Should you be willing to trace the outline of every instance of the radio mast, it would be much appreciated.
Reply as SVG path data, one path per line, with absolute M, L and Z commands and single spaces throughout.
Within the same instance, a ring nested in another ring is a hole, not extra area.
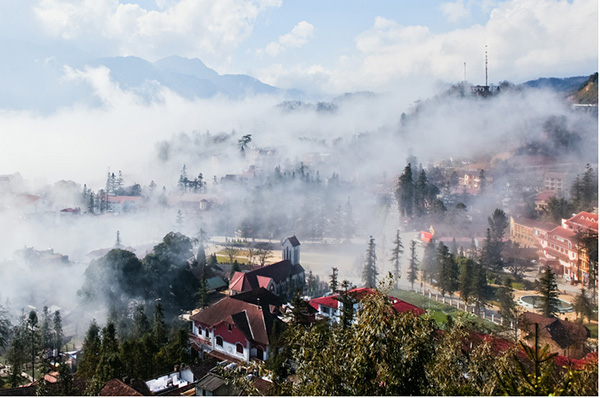
M 488 84 L 488 58 L 487 47 L 487 43 L 485 46 L 485 85 L 487 88 Z

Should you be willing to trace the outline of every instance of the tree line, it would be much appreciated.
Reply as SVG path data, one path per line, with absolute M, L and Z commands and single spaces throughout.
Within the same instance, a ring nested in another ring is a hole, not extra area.
M 325 321 L 312 324 L 294 318 L 286 329 L 280 332 L 265 368 L 273 381 L 272 395 L 311 395 L 324 396 L 335 395 L 358 396 L 393 395 L 403 396 L 414 395 L 597 395 L 598 366 L 595 360 L 564 367 L 557 364 L 554 354 L 550 354 L 547 347 L 531 347 L 522 343 L 514 344 L 506 340 L 482 334 L 465 318 L 450 319 L 445 329 L 439 330 L 435 321 L 428 315 L 416 316 L 411 313 L 396 314 L 386 296 L 391 282 L 385 288 L 363 299 L 354 323 L 329 323 Z M 293 382 L 287 377 L 294 374 Z

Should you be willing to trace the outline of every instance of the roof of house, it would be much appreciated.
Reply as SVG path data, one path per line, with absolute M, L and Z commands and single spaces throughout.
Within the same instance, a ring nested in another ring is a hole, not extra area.
M 191 320 L 198 322 L 204 325 L 213 326 L 223 323 L 234 325 L 240 329 L 248 340 L 268 345 L 273 325 L 277 318 L 272 312 L 269 305 L 258 305 L 250 303 L 231 297 L 225 297 L 223 299 L 191 316 Z
M 552 235 L 556 235 L 567 239 L 571 239 L 575 237 L 575 232 L 566 228 L 561 227 L 557 227 L 555 228 L 549 232 L 551 236 Z
M 256 289 L 261 287 L 266 288 L 271 280 L 275 283 L 280 283 L 286 280 L 293 275 L 299 274 L 304 272 L 304 268 L 298 264 L 294 265 L 288 260 L 284 260 L 279 262 L 262 267 L 245 273 L 241 272 L 236 272 L 231 279 L 229 286 L 231 290 L 241 292 L 249 290 Z
M 133 388 L 118 379 L 113 379 L 108 381 L 104 387 L 101 390 L 99 394 L 101 396 L 142 396 L 144 395 Z
M 325 296 L 309 300 L 309 304 L 318 311 L 320 305 L 330 308 L 337 309 L 339 301 L 337 299 L 337 295 L 328 295 L 330 296 Z
M 590 332 L 588 328 L 578 323 L 551 317 L 549 318 L 542 315 L 531 312 L 524 312 L 520 318 L 524 321 L 519 323 L 521 328 L 533 333 L 535 323 L 539 324 L 539 336 L 543 338 L 551 339 L 564 349 L 578 342 L 586 340 L 590 336 Z
M 264 288 L 261 288 L 247 291 L 231 296 L 232 298 L 256 305 L 272 305 L 279 306 L 283 304 L 282 300 L 277 296 L 271 292 Z
M 539 192 L 535 197 L 535 200 L 538 201 L 547 201 L 551 198 L 555 196 L 555 193 L 551 191 L 541 191 L 543 192 Z
M 296 237 L 295 234 L 294 236 L 288 237 L 284 240 L 285 243 L 286 239 L 288 241 L 292 244 L 293 247 L 300 246 L 300 242 L 299 241 Z
M 391 302 L 393 308 L 399 313 L 412 312 L 416 315 L 420 315 L 425 313 L 425 311 L 418 307 L 397 298 L 390 296 L 387 297 Z M 322 305 L 331 308 L 337 309 L 339 300 L 338 301 L 339 294 L 335 294 L 333 295 L 320 297 L 310 300 L 309 304 L 318 311 L 319 305 Z M 355 299 L 360 301 L 366 297 L 375 294 L 374 290 L 364 287 L 366 288 L 358 288 L 352 289 L 347 293 Z
M 526 218 L 522 217 L 513 218 L 515 224 L 523 225 L 523 226 L 531 228 L 536 228 L 541 230 L 550 231 L 558 226 L 557 225 L 549 222 L 540 221 Z
M 576 227 L 582 227 L 582 229 L 589 229 L 593 230 L 597 232 L 598 230 L 598 214 L 591 213 L 587 212 L 581 212 L 566 221 L 566 224 L 570 227 L 577 229 Z
M 218 375 L 214 373 L 207 373 L 202 379 L 197 382 L 197 387 L 206 391 L 214 392 L 215 391 L 226 383 L 225 379 Z

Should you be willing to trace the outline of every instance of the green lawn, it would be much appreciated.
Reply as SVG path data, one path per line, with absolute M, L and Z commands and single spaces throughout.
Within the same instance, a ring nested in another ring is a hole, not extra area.
M 456 307 L 443 304 L 434 300 L 430 300 L 425 296 L 418 293 L 401 290 L 391 290 L 390 295 L 417 306 L 425 310 L 430 311 L 433 319 L 437 322 L 440 327 L 444 327 L 447 322 L 447 316 L 454 318 L 458 317 L 461 314 L 466 314 L 462 311 L 457 309 Z M 480 318 L 469 313 L 468 317 L 478 328 L 480 330 L 488 332 L 497 332 L 503 329 L 502 327 L 491 322 Z

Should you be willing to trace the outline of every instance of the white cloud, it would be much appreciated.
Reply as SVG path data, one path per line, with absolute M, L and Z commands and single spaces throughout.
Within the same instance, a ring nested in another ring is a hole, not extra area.
M 271 56 L 277 56 L 282 52 L 290 48 L 298 48 L 307 43 L 309 39 L 313 37 L 314 33 L 314 26 L 306 21 L 301 21 L 288 33 L 279 37 L 277 42 L 272 42 L 267 45 L 264 50 L 259 50 L 258 54 L 266 53 Z
M 471 13 L 469 9 L 465 7 L 464 0 L 456 0 L 455 2 L 451 2 L 440 4 L 439 8 L 446 18 L 451 22 L 456 22 L 462 19 L 470 17 Z
M 268 8 L 281 6 L 282 0 L 217 0 L 197 1 L 193 0 L 161 1 L 157 3 L 159 10 L 147 10 L 136 4 L 120 4 L 118 0 L 97 1 L 93 0 L 41 0 L 35 9 L 37 16 L 49 33 L 65 39 L 96 46 L 104 50 L 107 55 L 134 55 L 149 59 L 154 59 L 174 54 L 193 57 L 208 54 L 216 58 L 225 57 L 250 35 L 257 17 Z

